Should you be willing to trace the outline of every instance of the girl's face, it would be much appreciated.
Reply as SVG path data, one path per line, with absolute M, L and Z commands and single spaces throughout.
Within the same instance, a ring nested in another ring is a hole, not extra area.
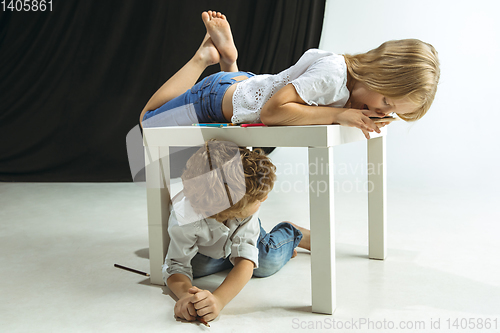
M 384 117 L 390 113 L 403 114 L 412 112 L 416 106 L 407 99 L 396 99 L 390 98 L 369 89 L 364 83 L 357 81 L 354 85 L 350 93 L 350 98 L 345 107 L 349 108 L 366 110 L 365 115 L 372 117 Z

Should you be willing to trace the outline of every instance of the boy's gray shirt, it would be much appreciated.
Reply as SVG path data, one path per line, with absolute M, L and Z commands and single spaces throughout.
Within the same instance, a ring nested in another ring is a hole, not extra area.
M 260 226 L 258 218 L 259 211 L 246 218 L 238 218 L 226 220 L 226 225 L 212 218 L 206 218 L 202 215 L 194 212 L 187 198 L 183 197 L 172 205 L 169 219 L 168 230 L 170 241 L 164 264 L 162 268 L 164 283 L 173 274 L 184 274 L 193 280 L 191 260 L 198 252 L 202 254 L 216 259 L 229 257 L 230 262 L 234 265 L 234 258 L 241 257 L 250 260 L 255 264 L 254 268 L 258 268 L 258 254 L 257 243 L 260 233 Z

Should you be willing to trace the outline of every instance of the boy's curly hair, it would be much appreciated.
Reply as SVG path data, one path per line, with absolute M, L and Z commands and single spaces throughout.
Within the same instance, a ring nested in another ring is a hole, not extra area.
M 440 76 L 440 71 L 437 51 L 432 45 L 416 39 L 404 39 L 400 40 L 387 41 L 377 48 L 362 54 L 353 55 L 345 54 L 344 56 L 349 74 L 356 80 L 365 83 L 371 90 L 391 98 L 407 98 L 415 104 L 415 111 L 397 116 L 406 121 L 415 121 L 423 117 L 430 107 L 435 97 Z
M 240 147 L 230 142 L 211 139 L 187 161 L 186 168 L 181 176 L 184 186 L 184 194 L 196 212 L 221 222 L 231 218 L 239 217 L 239 212 L 253 202 L 264 199 L 273 188 L 276 177 L 276 168 L 260 148 L 251 151 L 246 148 Z M 218 212 L 213 216 L 214 211 Z

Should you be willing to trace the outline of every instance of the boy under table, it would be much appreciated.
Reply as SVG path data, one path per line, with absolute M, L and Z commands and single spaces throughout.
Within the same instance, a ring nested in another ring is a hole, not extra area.
M 336 308 L 335 250 L 333 147 L 337 145 L 345 144 L 366 139 L 360 129 L 336 125 L 314 125 L 312 126 L 292 126 L 250 127 L 230 126 L 222 128 L 190 126 L 143 128 L 143 139 L 145 150 L 148 220 L 149 248 L 151 283 L 160 285 L 164 285 L 161 269 L 169 245 L 168 227 L 170 195 L 168 191 L 170 179 L 169 147 L 177 146 L 193 147 L 202 145 L 211 138 L 233 142 L 239 146 L 252 147 L 308 147 L 308 165 L 316 164 L 316 170 L 328 170 L 328 172 L 309 172 L 309 183 L 312 188 L 321 186 L 321 195 L 316 191 L 309 191 L 310 210 L 312 311 L 317 313 L 332 314 Z M 368 165 L 368 184 L 372 185 L 368 194 L 368 207 L 369 259 L 386 259 L 386 156 L 385 149 L 387 128 L 383 127 L 380 134 L 373 132 L 367 141 Z

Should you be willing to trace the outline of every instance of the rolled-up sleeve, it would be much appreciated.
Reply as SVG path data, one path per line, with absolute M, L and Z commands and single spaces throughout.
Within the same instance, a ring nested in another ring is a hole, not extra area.
M 258 264 L 258 253 L 257 243 L 260 233 L 260 226 L 257 213 L 245 219 L 244 219 L 236 231 L 233 233 L 231 241 L 232 241 L 230 258 L 230 262 L 234 265 L 235 258 L 240 257 L 250 260 L 255 264 L 254 269 L 259 267 Z
M 198 251 L 197 240 L 194 223 L 180 226 L 176 224 L 169 227 L 168 230 L 170 238 L 170 242 L 164 264 L 162 267 L 163 277 L 165 283 L 170 276 L 174 274 L 183 274 L 189 277 L 192 282 L 193 278 L 191 261 Z
M 340 62 L 338 57 L 331 56 L 322 58 L 313 63 L 303 74 L 291 82 L 295 88 L 299 96 L 309 105 L 331 105 L 337 102 L 344 103 L 347 101 L 346 97 L 348 97 L 345 92 L 346 70 L 345 63 Z

